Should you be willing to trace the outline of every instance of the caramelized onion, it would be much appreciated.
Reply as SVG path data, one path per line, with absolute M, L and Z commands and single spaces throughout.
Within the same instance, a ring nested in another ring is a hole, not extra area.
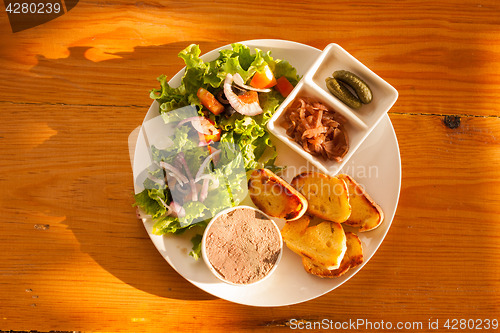
M 320 156 L 325 159 L 332 160 L 341 161 L 347 152 L 349 147 L 347 133 L 341 124 L 343 121 L 342 117 L 319 102 L 306 98 L 297 98 L 287 109 L 285 115 L 285 126 L 287 135 L 294 139 L 298 143 L 302 146 L 305 151 L 315 156 Z

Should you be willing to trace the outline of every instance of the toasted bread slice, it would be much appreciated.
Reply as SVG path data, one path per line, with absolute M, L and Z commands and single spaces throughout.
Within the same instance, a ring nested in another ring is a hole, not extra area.
M 384 213 L 380 207 L 353 178 L 347 175 L 339 175 L 338 177 L 344 180 L 348 187 L 349 195 L 349 201 L 352 208 L 352 212 L 345 224 L 355 227 L 358 227 L 360 232 L 372 230 L 379 226 L 382 222 L 384 218 Z
M 355 267 L 359 265 L 363 262 L 363 253 L 362 244 L 358 236 L 351 232 L 345 232 L 346 236 L 346 241 L 347 249 L 345 254 L 342 260 L 339 268 L 332 270 L 327 269 L 326 267 L 319 265 L 313 261 L 307 258 L 303 257 L 302 262 L 305 269 L 308 273 L 324 278 L 331 278 L 338 277 L 346 273 L 350 269 Z
M 283 218 L 287 220 L 295 220 L 301 217 L 307 211 L 308 203 L 305 197 L 284 180 L 268 169 L 259 169 L 252 172 L 248 183 L 250 198 L 256 206 L 267 214 L 274 217 Z
M 296 220 L 292 221 L 287 221 L 283 227 L 281 231 L 282 236 L 284 240 L 289 239 L 297 239 L 303 236 L 311 221 L 310 215 L 303 215 L 302 217 Z
M 329 269 L 338 269 L 346 250 L 346 235 L 341 225 L 335 222 L 325 221 L 313 226 L 308 226 L 310 221 L 309 216 L 305 215 L 296 221 L 288 221 L 281 231 L 283 239 L 289 249 L 298 254 L 313 261 L 314 262 Z
M 309 204 L 308 211 L 311 214 L 325 220 L 342 223 L 348 219 L 351 214 L 351 206 L 349 203 L 349 194 L 346 183 L 341 179 L 337 177 L 333 177 L 317 172 L 304 172 L 294 177 L 290 184 L 305 196 Z

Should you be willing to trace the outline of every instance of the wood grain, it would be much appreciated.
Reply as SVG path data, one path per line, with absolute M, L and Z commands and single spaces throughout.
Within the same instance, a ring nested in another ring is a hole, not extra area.
M 2 34 L 0 57 L 3 101 L 15 102 L 106 105 L 149 105 L 146 92 L 157 86 L 155 78 L 162 73 L 172 76 L 182 67 L 182 63 L 176 56 L 181 49 L 193 42 L 199 43 L 205 52 L 234 41 L 263 38 L 290 39 L 323 49 L 329 42 L 339 43 L 374 71 L 396 87 L 407 103 L 398 105 L 397 111 L 440 114 L 495 115 L 499 110 L 496 93 L 500 86 L 500 15 L 500 3 L 493 1 L 484 2 L 466 1 L 435 3 L 423 1 L 388 2 L 378 5 L 367 2 L 337 4 L 330 1 L 317 1 L 306 3 L 279 2 L 267 5 L 256 2 L 233 3 L 229 2 L 204 3 L 196 2 L 142 2 L 138 3 L 91 1 L 81 3 L 67 14 L 42 26 L 12 35 L 4 12 L 0 27 Z M 276 19 L 267 20 L 266 12 Z M 245 15 L 241 15 L 241 8 L 245 8 Z M 49 85 L 54 89 L 43 89 Z
M 5 12 L 0 13 L 0 201 L 2 216 L 0 231 L 0 330 L 147 331 L 288 331 L 293 318 L 312 323 L 323 320 L 418 321 L 439 320 L 441 324 L 452 318 L 500 318 L 500 110 L 497 102 L 500 86 L 500 4 L 495 1 L 415 1 L 355 2 L 308 1 L 304 2 L 150 1 L 131 3 L 120 1 L 85 1 L 58 19 L 32 29 L 12 34 Z M 183 66 L 176 53 L 194 41 L 205 51 L 233 42 L 259 38 L 278 38 L 298 41 L 321 49 L 336 41 L 399 90 L 399 99 L 390 114 L 400 145 L 403 175 L 400 202 L 392 227 L 377 253 L 357 275 L 333 292 L 303 304 L 274 308 L 256 308 L 233 304 L 216 298 L 196 288 L 176 273 L 157 252 L 133 209 L 132 173 L 128 153 L 128 136 L 141 122 L 150 103 L 148 90 L 157 86 L 155 78 L 162 73 L 172 76 Z M 453 130 L 445 125 L 444 115 L 459 115 L 461 124 Z
M 114 129 L 121 108 L 75 107 L 66 106 L 67 117 L 79 115 L 79 125 L 71 129 L 72 122 L 56 113 L 36 121 L 57 133 L 48 139 L 44 133 L 28 138 L 11 131 L 3 137 L 5 157 L 21 154 L 25 159 L 6 158 L 2 167 L 1 188 L 6 190 L 1 202 L 8 217 L 1 226 L 0 249 L 3 255 L 0 284 L 4 290 L 0 297 L 4 315 L 11 328 L 48 330 L 66 327 L 77 330 L 119 330 L 126 322 L 128 329 L 156 330 L 196 327 L 203 324 L 206 330 L 273 327 L 283 325 L 293 318 L 312 320 L 330 319 L 337 320 L 364 318 L 371 320 L 425 320 L 429 318 L 468 317 L 480 318 L 499 312 L 499 272 L 495 265 L 500 256 L 500 186 L 499 119 L 473 117 L 462 120 L 461 126 L 454 130 L 446 128 L 441 117 L 418 115 L 391 115 L 400 144 L 403 164 L 403 186 L 398 212 L 388 236 L 371 262 L 345 285 L 327 295 L 303 304 L 269 310 L 235 305 L 215 298 L 193 287 L 170 268 L 156 251 L 133 212 L 131 174 L 125 144 L 129 128 Z M 14 108 L 18 117 L 0 120 L 10 128 L 18 128 L 31 118 L 20 105 Z M 98 128 L 81 134 L 77 143 L 72 132 L 92 123 L 102 124 Z M 47 114 L 52 107 L 35 106 L 39 114 Z M 142 109 L 131 109 L 127 112 L 142 115 Z M 477 145 L 488 143 L 488 149 L 477 150 Z M 176 319 L 175 323 L 165 322 L 165 317 Z M 44 142 L 35 146 L 33 137 Z M 202 314 L 190 309 L 204 308 Z M 25 317 L 31 318 L 31 325 L 23 321 Z M 380 313 L 392 314 L 381 318 Z

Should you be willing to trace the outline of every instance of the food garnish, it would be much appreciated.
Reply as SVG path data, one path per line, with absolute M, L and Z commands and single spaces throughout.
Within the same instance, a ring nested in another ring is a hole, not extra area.
M 271 53 L 256 49 L 252 52 L 245 44 L 231 44 L 231 49 L 220 50 L 218 59 L 205 63 L 199 56 L 201 52 L 198 45 L 191 45 L 179 53 L 186 66 L 180 85 L 175 88 L 170 86 L 165 75 L 159 76 L 160 88 L 151 91 L 151 97 L 159 103 L 159 111 L 166 123 L 173 124 L 174 132 L 169 134 L 172 144 L 165 148 L 151 147 L 151 154 L 154 162 L 144 183 L 144 190 L 135 195 L 135 205 L 140 207 L 140 217 L 150 217 L 154 222 L 153 233 L 159 235 L 180 233 L 194 226 L 205 227 L 211 217 L 221 210 L 239 204 L 238 190 L 247 171 L 260 168 L 280 169 L 275 165 L 276 147 L 271 141 L 266 125 L 284 99 L 280 92 L 271 87 L 256 87 L 244 82 L 251 82 L 254 77 L 270 71 L 273 77 L 285 77 L 295 86 L 299 80 L 296 71 L 287 61 L 272 58 Z M 200 237 L 194 237 L 192 254 L 196 259 L 200 254 Z M 193 107 L 194 114 L 180 115 L 177 111 L 185 107 Z
M 242 77 L 237 73 L 233 75 L 233 81 L 237 86 L 246 90 L 261 92 L 270 92 L 271 90 L 272 89 L 266 88 L 262 88 L 262 89 L 246 85 Z M 254 76 L 254 78 L 256 74 L 257 75 L 256 73 Z
M 342 124 L 343 120 L 340 115 L 326 107 L 324 104 L 309 98 L 296 98 L 287 108 L 285 112 L 285 120 L 284 124 L 287 135 L 294 139 L 297 143 L 301 145 L 305 151 L 315 156 L 319 156 L 329 160 L 341 161 L 347 152 L 349 147 L 347 134 Z
M 359 77 L 355 74 L 349 71 L 343 70 L 338 70 L 333 73 L 333 78 L 334 78 L 348 85 L 353 89 L 354 89 L 358 97 L 362 103 L 367 104 L 371 102 L 372 98 L 372 94 L 371 90 L 367 84 Z
M 275 89 L 279 91 L 280 92 L 282 96 L 286 98 L 292 91 L 294 88 L 294 86 L 290 83 L 286 77 L 283 76 L 277 79 L 277 83 L 275 87 Z
M 359 109 L 364 104 L 369 104 L 372 100 L 372 92 L 368 85 L 359 77 L 355 74 L 346 70 L 338 70 L 333 73 L 332 77 L 326 78 L 326 83 L 328 90 L 345 104 L 355 109 Z M 350 87 L 355 91 L 356 95 L 355 95 L 347 88 Z
M 207 118 L 191 115 L 197 113 L 196 107 L 187 107 L 172 111 L 165 115 L 163 119 L 172 130 L 171 141 L 167 147 L 161 149 L 152 144 L 151 149 L 151 155 L 153 162 L 147 171 L 147 177 L 143 184 L 144 190 L 135 196 L 137 206 L 154 221 L 152 233 L 159 235 L 169 233 L 178 233 L 194 226 L 203 226 L 213 215 L 226 208 L 240 203 L 246 194 L 240 186 L 246 183 L 246 172 L 244 167 L 242 155 L 234 144 L 222 140 L 218 142 L 214 141 L 218 139 L 214 132 L 220 131 Z
M 253 87 L 261 89 L 270 88 L 276 85 L 277 82 L 273 73 L 269 66 L 264 66 L 263 70 L 261 71 L 257 71 L 251 80 L 250 85 Z
M 205 107 L 215 115 L 218 115 L 224 111 L 224 106 L 217 100 L 213 94 L 212 94 L 207 90 L 201 87 L 200 87 L 197 92 L 197 96 L 204 107 Z
M 354 109 L 359 109 L 362 105 L 361 101 L 353 94 L 352 94 L 350 90 L 341 83 L 334 78 L 330 77 L 326 79 L 326 85 L 328 89 L 333 95 L 339 99 L 345 104 L 350 107 Z
M 254 116 L 262 113 L 263 111 L 259 103 L 258 94 L 254 91 L 244 91 L 238 96 L 233 90 L 233 76 L 228 73 L 224 82 L 224 94 L 226 98 L 231 106 L 237 112 L 243 115 L 250 116 Z

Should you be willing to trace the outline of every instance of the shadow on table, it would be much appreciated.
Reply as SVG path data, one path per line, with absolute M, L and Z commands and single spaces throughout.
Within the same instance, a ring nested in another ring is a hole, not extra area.
M 188 300 L 210 300 L 215 298 L 192 285 L 170 267 L 153 245 L 141 221 L 137 219 L 133 205 L 134 199 L 133 180 L 127 140 L 130 133 L 141 123 L 150 105 L 149 90 L 159 86 L 155 78 L 161 74 L 172 76 L 183 66 L 176 54 L 192 42 L 183 42 L 149 47 L 136 47 L 133 52 L 115 54 L 120 57 L 95 63 L 84 56 L 89 47 L 74 47 L 67 58 L 51 59 L 39 56 L 38 63 L 31 70 L 33 77 L 33 87 L 48 86 L 67 91 L 69 86 L 73 91 L 60 97 L 62 103 L 48 104 L 48 112 L 37 115 L 39 122 L 44 122 L 57 133 L 30 151 L 30 158 L 43 164 L 49 155 L 57 163 L 68 166 L 54 168 L 53 175 L 43 175 L 52 181 L 45 185 L 47 197 L 45 204 L 50 210 L 50 215 L 65 217 L 61 223 L 71 230 L 79 243 L 82 251 L 108 272 L 130 286 L 161 297 Z M 200 43 L 200 47 L 206 51 L 222 45 Z M 60 198 L 59 202 L 51 202 L 50 193 Z M 142 96 L 139 102 L 132 97 L 138 95 Z M 186 252 L 186 261 L 193 260 Z

